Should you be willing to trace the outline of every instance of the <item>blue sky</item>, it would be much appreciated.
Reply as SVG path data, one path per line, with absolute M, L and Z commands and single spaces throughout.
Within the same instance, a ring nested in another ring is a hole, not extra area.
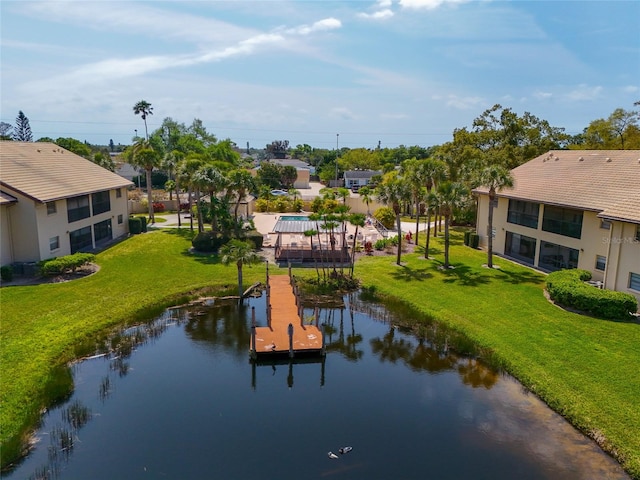
M 454 128 L 470 127 L 473 119 L 498 102 L 520 114 L 529 112 L 570 133 L 579 133 L 593 120 L 606 117 L 618 107 L 629 111 L 640 98 L 640 1 L 466 1 L 462 0 L 296 1 L 269 0 L 253 1 L 49 1 L 1 0 L 1 120 L 14 125 L 19 109 L 28 116 L 34 137 L 70 137 L 99 144 L 116 143 L 129 144 L 135 132 L 144 133 L 142 118 L 133 114 L 132 106 L 143 98 L 155 108 L 148 119 L 150 131 L 158 127 L 166 116 L 187 124 L 198 117 L 217 138 L 230 138 L 240 146 L 262 147 L 274 140 L 288 140 L 292 146 L 305 143 L 318 148 L 396 146 L 400 144 L 430 146 L 450 141 Z

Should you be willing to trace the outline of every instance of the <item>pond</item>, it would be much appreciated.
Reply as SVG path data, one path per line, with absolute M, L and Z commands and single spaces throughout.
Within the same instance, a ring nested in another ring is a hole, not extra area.
M 456 356 L 442 343 L 420 338 L 394 325 L 393 314 L 378 305 L 362 302 L 356 295 L 345 297 L 344 308 L 321 308 L 319 321 L 326 325 L 327 357 L 252 363 L 249 359 L 251 307 L 255 307 L 258 325 L 266 325 L 264 297 L 247 300 L 240 309 L 235 302 L 217 300 L 168 310 L 150 323 L 124 332 L 109 342 L 111 353 L 89 359 L 72 366 L 76 389 L 67 402 L 49 410 L 42 420 L 33 451 L 6 479 L 271 479 L 430 479 L 533 479 L 628 478 L 617 463 L 508 376 L 494 372 L 475 359 Z M 354 447 L 348 454 L 338 453 L 343 446 Z

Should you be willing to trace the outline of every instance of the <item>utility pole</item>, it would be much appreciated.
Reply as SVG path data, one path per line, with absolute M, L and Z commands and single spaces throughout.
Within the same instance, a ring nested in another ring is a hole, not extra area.
M 338 166 L 339 148 L 338 144 L 339 140 L 339 133 L 337 133 L 336 136 L 336 150 L 335 169 L 335 186 L 337 187 L 339 186 L 338 181 Z

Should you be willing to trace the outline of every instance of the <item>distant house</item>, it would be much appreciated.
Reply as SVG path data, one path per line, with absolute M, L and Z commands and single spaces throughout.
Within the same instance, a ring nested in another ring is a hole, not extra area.
M 545 271 L 552 271 L 564 268 L 581 268 L 591 272 L 594 280 L 605 288 L 630 293 L 640 299 L 640 150 L 593 151 L 585 150 L 553 150 L 511 170 L 515 187 L 499 191 L 494 206 L 493 232 L 488 232 L 488 191 L 485 187 L 474 190 L 478 198 L 477 230 L 481 245 L 486 245 L 489 233 L 494 235 L 493 252 Z
M 373 177 L 377 176 L 382 175 L 382 171 L 366 170 L 352 170 L 344 172 L 344 187 L 357 191 L 360 187 L 369 185 L 371 182 Z
M 296 169 L 297 177 L 292 188 L 299 189 L 310 189 L 310 176 L 315 173 L 315 168 L 303 161 L 296 159 L 272 159 L 268 162 L 283 166 L 292 166 Z M 254 175 L 258 171 L 253 168 Z
M 34 262 L 82 251 L 89 251 L 128 233 L 127 187 L 133 185 L 130 181 L 52 143 L 16 142 L 0 142 L 0 212 L 1 228 L 0 261 L 2 265 Z

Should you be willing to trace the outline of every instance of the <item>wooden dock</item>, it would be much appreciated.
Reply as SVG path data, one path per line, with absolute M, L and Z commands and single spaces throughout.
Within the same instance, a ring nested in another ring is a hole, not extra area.
M 267 326 L 252 326 L 251 345 L 250 344 L 251 355 L 255 360 L 256 356 L 286 354 L 291 358 L 300 353 L 311 353 L 324 354 L 324 338 L 323 333 L 317 325 L 317 316 L 315 325 L 305 324 L 302 313 L 302 308 L 291 283 L 290 275 L 269 276 L 267 271 Z

